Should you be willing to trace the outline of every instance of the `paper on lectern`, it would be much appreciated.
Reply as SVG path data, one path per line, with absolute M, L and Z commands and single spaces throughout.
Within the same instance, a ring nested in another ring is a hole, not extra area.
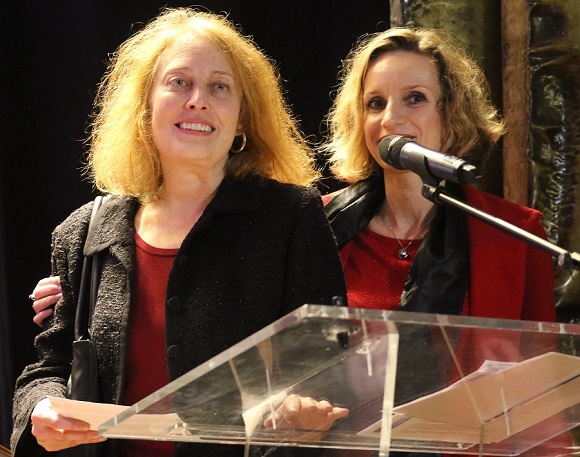
M 441 391 L 423 397 L 393 409 L 392 439 L 434 440 L 477 444 L 481 441 L 486 444 L 498 442 L 541 422 L 580 402 L 580 358 L 560 353 L 550 352 L 518 363 L 487 361 L 476 371 Z M 380 421 L 358 433 L 364 436 L 378 433 L 380 429 Z

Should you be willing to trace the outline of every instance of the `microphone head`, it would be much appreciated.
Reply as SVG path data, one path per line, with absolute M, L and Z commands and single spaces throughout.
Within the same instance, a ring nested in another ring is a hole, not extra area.
M 424 183 L 436 184 L 445 179 L 461 183 L 472 183 L 477 181 L 481 175 L 476 167 L 455 156 L 448 155 L 420 146 L 411 138 L 398 135 L 384 137 L 380 142 L 378 150 L 381 159 L 394 168 L 400 170 L 409 170 L 419 175 Z
M 383 161 L 397 169 L 404 169 L 399 159 L 402 150 L 405 145 L 413 141 L 409 138 L 398 135 L 391 135 L 382 139 L 379 144 L 379 155 Z

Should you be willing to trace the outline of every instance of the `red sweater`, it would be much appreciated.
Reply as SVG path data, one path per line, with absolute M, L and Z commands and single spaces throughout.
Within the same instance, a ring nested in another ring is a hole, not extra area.
M 136 258 L 129 323 L 126 368 L 126 388 L 123 398 L 123 404 L 132 405 L 169 383 L 166 358 L 165 327 L 165 296 L 169 274 L 178 249 L 160 249 L 149 245 L 136 234 Z M 143 457 L 170 456 L 174 455 L 174 443 L 166 441 L 132 440 L 119 440 L 119 454 L 123 457 L 136 456 Z M 151 369 L 151 367 L 164 367 L 164 369 Z

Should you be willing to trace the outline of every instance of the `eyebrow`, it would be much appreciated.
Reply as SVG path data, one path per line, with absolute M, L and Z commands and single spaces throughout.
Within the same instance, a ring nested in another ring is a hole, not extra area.
M 214 75 L 221 75 L 229 77 L 233 79 L 235 79 L 233 73 L 228 72 L 219 70 L 215 70 L 211 73 Z
M 419 84 L 415 84 L 417 85 L 406 86 L 400 89 L 404 92 L 416 90 L 421 90 L 426 91 L 433 92 L 433 89 L 431 89 L 426 86 L 421 85 Z M 375 90 L 371 91 L 363 91 L 364 94 L 373 95 L 373 94 L 377 94 L 381 92 L 380 90 Z
M 164 73 L 165 74 L 166 74 L 174 72 L 190 72 L 191 70 L 189 66 L 178 66 L 180 67 L 169 68 L 168 67 Z M 232 79 L 235 79 L 233 73 L 227 71 L 217 70 L 213 70 L 210 75 L 213 75 L 226 76 Z
M 414 90 L 426 90 L 428 91 L 433 90 L 428 87 L 420 84 L 415 84 L 417 85 L 407 86 L 402 89 L 409 91 Z

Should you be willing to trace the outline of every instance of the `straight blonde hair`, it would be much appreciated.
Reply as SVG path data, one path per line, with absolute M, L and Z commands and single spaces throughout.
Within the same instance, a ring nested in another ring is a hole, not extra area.
M 442 152 L 464 158 L 477 165 L 481 163 L 484 157 L 505 132 L 505 126 L 491 100 L 487 81 L 482 71 L 463 49 L 452 43 L 442 32 L 436 30 L 399 27 L 375 34 L 364 36 L 351 51 L 344 62 L 340 77 L 340 85 L 332 107 L 326 120 L 330 139 L 321 149 L 329 155 L 330 169 L 337 178 L 352 183 L 368 177 L 379 168 L 366 146 L 362 124 L 364 111 L 363 102 L 363 85 L 370 63 L 385 53 L 396 51 L 405 51 L 427 56 L 434 62 L 437 68 L 442 92 L 441 108 L 445 130 L 442 140 Z

